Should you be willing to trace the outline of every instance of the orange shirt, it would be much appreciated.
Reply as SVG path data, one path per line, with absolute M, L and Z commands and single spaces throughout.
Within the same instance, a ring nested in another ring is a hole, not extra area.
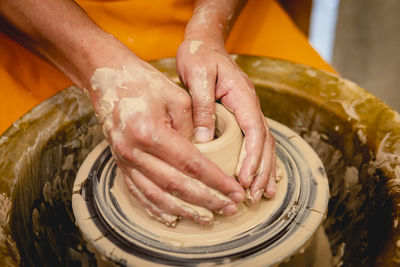
M 127 0 L 123 1 L 103 0 L 78 0 L 79 4 L 100 27 L 112 34 L 130 48 L 140 57 L 146 60 L 151 60 L 166 57 L 174 57 L 178 47 L 183 39 L 185 27 L 193 11 L 193 1 L 187 0 Z M 234 26 L 227 42 L 227 52 L 234 53 L 273 57 L 309 65 L 321 69 L 334 72 L 331 66 L 324 61 L 310 45 L 307 39 L 293 23 L 276 1 L 272 0 L 249 0 Z M 61 90 L 73 84 L 62 73 L 23 48 L 0 32 L 0 133 L 4 132 L 13 122 L 36 105 Z

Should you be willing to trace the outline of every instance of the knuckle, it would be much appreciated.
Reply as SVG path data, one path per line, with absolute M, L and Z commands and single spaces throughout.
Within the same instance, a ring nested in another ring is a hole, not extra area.
M 211 210 L 215 211 L 219 211 L 223 209 L 227 204 L 225 201 L 223 201 L 216 197 L 214 197 L 212 198 L 203 200 L 201 203 L 201 206 L 206 207 Z
M 207 105 L 197 105 L 193 107 L 193 113 L 195 117 L 196 122 L 214 122 L 213 117 L 213 115 L 215 112 L 214 108 Z
M 180 188 L 180 184 L 175 180 L 169 180 L 166 185 L 165 188 L 166 191 L 169 192 L 174 195 L 179 194 Z
M 203 113 L 210 114 L 214 112 L 212 105 L 208 105 L 208 103 L 198 103 L 198 104 L 193 106 L 193 112 L 196 113 L 200 114 Z
M 144 194 L 148 201 L 149 201 L 155 205 L 156 205 L 157 207 L 160 202 L 159 194 L 153 190 L 146 190 L 144 193 Z
M 115 142 L 112 147 L 114 152 L 116 156 L 122 159 L 126 159 L 128 155 L 127 154 L 128 152 L 126 148 L 127 146 L 124 145 L 123 142 Z
M 139 201 L 139 196 L 137 187 L 136 186 L 132 181 L 130 181 L 126 183 L 127 187 L 129 193 L 132 194 L 136 199 L 137 197 Z
M 182 164 L 183 172 L 188 174 L 191 175 L 195 175 L 201 171 L 202 165 L 201 159 L 197 157 L 192 157 L 192 158 L 187 160 Z
M 141 151 L 135 147 L 133 147 L 130 145 L 126 144 L 123 142 L 117 142 L 112 144 L 112 150 L 113 154 L 116 158 L 116 159 L 120 160 L 126 164 L 128 163 L 131 166 L 138 166 L 142 164 L 141 159 Z
M 130 159 L 132 163 L 133 161 L 135 166 L 141 165 L 141 157 L 142 159 L 141 154 L 142 154 L 140 150 L 136 148 L 132 148 L 131 151 L 132 151 L 129 156 L 129 160 Z
M 135 190 L 136 189 L 131 186 L 133 185 L 128 185 L 127 188 L 129 193 L 133 195 L 134 197 L 138 197 L 137 191 Z
M 152 137 L 153 137 L 153 127 L 152 127 L 147 124 L 142 124 L 134 128 L 133 134 L 135 142 L 139 145 L 145 147 L 153 146 L 155 143 Z

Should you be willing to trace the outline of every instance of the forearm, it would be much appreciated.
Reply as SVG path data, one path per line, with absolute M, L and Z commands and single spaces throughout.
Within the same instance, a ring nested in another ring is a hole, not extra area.
M 207 39 L 212 41 L 224 43 L 236 19 L 240 13 L 246 2 L 245 0 L 197 0 L 193 14 L 193 15 L 186 28 L 185 35 L 185 40 L 194 40 Z
M 90 86 L 88 83 L 93 72 L 96 67 L 107 64 L 115 55 L 108 55 L 104 52 L 102 58 L 95 55 L 96 51 L 110 51 L 104 46 L 123 46 L 117 40 L 99 28 L 86 14 L 79 6 L 72 1 L 68 0 L 4 0 L 0 2 L 1 31 L 3 31 L 18 42 L 62 71 L 76 84 L 82 88 Z

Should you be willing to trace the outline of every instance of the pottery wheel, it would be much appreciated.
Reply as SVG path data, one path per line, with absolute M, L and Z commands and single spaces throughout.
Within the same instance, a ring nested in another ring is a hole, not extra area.
M 175 265 L 209 263 L 216 264 L 240 263 L 267 266 L 279 264 L 306 246 L 321 223 L 326 212 L 329 195 L 328 181 L 322 164 L 312 148 L 296 133 L 276 121 L 268 120 L 269 125 L 276 142 L 277 160 L 284 174 L 277 186 L 276 196 L 271 199 L 263 199 L 261 203 L 254 207 L 241 206 L 237 214 L 230 216 L 216 215 L 213 226 L 200 226 L 187 221 L 181 221 L 174 229 L 155 221 L 148 220 L 148 215 L 133 198 L 126 194 L 115 194 L 126 190 L 107 143 L 104 141 L 93 150 L 81 167 L 74 185 L 73 207 L 77 222 L 84 236 L 104 255 L 115 262 L 131 266 L 166 264 Z M 120 203 L 130 203 L 127 207 Z

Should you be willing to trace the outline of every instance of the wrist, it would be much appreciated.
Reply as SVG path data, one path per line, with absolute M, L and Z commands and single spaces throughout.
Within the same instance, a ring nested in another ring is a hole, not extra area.
M 200 29 L 190 29 L 185 32 L 184 41 L 200 41 L 214 47 L 224 48 L 225 46 L 225 40 L 223 35 L 222 32 L 208 30 Z
M 224 44 L 235 21 L 246 1 L 242 0 L 202 0 L 197 1 L 191 18 L 186 28 L 185 35 L 185 40 L 204 40 L 209 41 L 219 45 Z
M 131 50 L 110 34 L 101 30 L 101 31 L 88 36 L 81 40 L 81 44 L 75 47 L 76 55 L 71 57 L 71 65 L 76 68 L 73 81 L 81 88 L 91 88 L 91 83 L 90 85 L 91 78 L 96 69 L 102 68 L 121 69 L 125 66 L 135 64 L 141 61 Z

